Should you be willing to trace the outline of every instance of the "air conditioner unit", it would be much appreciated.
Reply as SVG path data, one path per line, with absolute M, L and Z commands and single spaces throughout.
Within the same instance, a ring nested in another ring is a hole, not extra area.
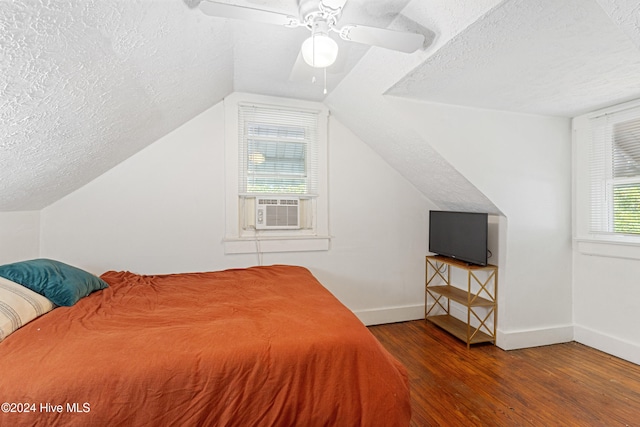
M 300 229 L 300 200 L 297 198 L 286 198 L 256 197 L 256 205 L 255 225 L 257 229 Z

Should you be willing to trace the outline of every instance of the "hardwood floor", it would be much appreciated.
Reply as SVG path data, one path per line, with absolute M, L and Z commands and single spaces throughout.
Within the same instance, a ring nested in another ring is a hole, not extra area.
M 432 324 L 421 320 L 409 322 L 368 327 L 389 351 L 408 368 L 412 398 L 412 426 L 640 426 L 640 366 L 617 358 L 577 343 L 570 343 L 519 350 L 504 351 L 490 344 L 473 346 L 468 351 L 465 344 Z

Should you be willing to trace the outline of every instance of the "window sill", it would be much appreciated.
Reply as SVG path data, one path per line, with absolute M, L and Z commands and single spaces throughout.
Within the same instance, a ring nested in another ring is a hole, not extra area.
M 302 236 L 298 237 L 288 236 L 281 236 L 277 237 L 262 237 L 258 239 L 253 237 L 247 238 L 227 238 L 223 241 L 225 250 L 225 254 L 273 253 L 284 252 L 324 251 L 329 250 L 330 240 L 330 236 Z
M 586 255 L 607 257 L 640 260 L 640 244 L 632 242 L 603 241 L 587 239 L 576 239 L 574 242 L 574 248 L 580 253 Z

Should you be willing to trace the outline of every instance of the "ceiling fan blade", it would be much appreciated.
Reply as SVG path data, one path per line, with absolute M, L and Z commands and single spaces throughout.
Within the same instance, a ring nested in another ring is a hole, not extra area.
M 258 9 L 235 5 L 206 0 L 203 0 L 199 6 L 202 12 L 211 16 L 251 21 L 285 26 L 290 27 L 295 27 L 299 25 L 299 21 L 297 17 L 281 13 Z
M 346 40 L 367 44 L 407 53 L 411 53 L 423 46 L 425 39 L 424 35 L 416 33 L 398 31 L 360 25 L 346 25 L 340 31 L 340 37 Z

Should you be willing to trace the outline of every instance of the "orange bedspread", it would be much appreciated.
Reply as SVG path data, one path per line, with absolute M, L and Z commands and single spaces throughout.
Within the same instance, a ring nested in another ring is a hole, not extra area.
M 409 389 L 405 370 L 376 340 L 363 325 L 303 267 L 273 266 L 216 272 L 153 276 L 142 276 L 127 272 L 106 272 L 102 277 L 111 287 L 86 297 L 72 307 L 61 307 L 21 328 L 0 344 L 0 402 L 8 402 L 16 412 L 0 412 L 0 425 L 155 426 L 408 426 L 410 417 Z

